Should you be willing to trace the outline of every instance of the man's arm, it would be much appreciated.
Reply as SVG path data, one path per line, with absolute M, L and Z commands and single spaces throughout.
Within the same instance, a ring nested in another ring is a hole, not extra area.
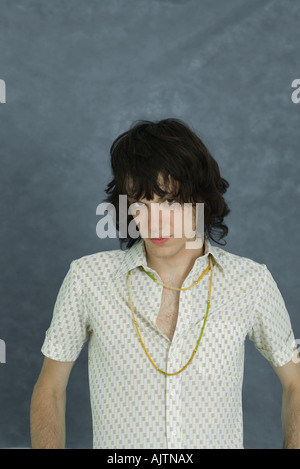
M 281 382 L 283 388 L 282 407 L 282 425 L 284 441 L 284 449 L 300 449 L 300 366 L 299 359 L 295 359 L 285 365 L 280 367 L 273 367 Z
M 42 369 L 32 395 L 30 412 L 31 428 L 31 440 L 33 449 L 63 449 L 65 446 L 65 418 L 66 396 L 66 390 L 71 370 L 75 362 L 60 362 L 45 357 Z

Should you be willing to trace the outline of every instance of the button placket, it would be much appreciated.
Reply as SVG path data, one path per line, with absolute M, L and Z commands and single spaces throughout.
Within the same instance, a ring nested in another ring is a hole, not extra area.
M 180 374 L 172 376 L 166 376 L 166 425 L 167 443 L 168 449 L 179 449 L 182 447 L 181 436 L 181 406 L 180 383 Z M 181 364 L 175 349 L 174 348 L 174 344 L 172 344 L 169 351 L 167 366 L 167 373 L 173 373 L 178 371 L 178 365 Z

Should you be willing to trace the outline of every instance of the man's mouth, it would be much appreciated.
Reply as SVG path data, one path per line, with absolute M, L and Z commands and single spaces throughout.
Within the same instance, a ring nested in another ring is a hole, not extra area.
M 156 238 L 150 238 L 150 241 L 155 244 L 163 244 L 167 242 L 170 238 L 171 237 L 160 237 Z

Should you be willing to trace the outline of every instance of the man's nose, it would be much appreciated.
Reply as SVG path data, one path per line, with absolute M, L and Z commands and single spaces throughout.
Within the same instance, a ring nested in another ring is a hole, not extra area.
M 149 219 L 149 223 L 150 237 L 154 238 L 162 236 L 170 236 L 170 213 L 169 209 L 165 210 L 163 206 L 158 204 L 151 205 L 151 207 Z

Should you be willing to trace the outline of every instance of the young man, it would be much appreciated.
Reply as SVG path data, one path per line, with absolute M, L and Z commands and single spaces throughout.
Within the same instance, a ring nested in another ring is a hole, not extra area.
M 73 261 L 58 294 L 52 321 L 42 348 L 45 359 L 41 373 L 33 392 L 31 411 L 32 448 L 63 448 L 65 444 L 65 418 L 66 390 L 70 372 L 85 342 L 89 339 L 89 379 L 93 420 L 94 448 L 139 449 L 243 448 L 242 407 L 242 390 L 245 337 L 249 337 L 273 367 L 283 386 L 282 422 L 285 448 L 300 448 L 300 371 L 294 354 L 294 338 L 288 313 L 275 281 L 266 266 L 244 257 L 237 256 L 211 244 L 209 238 L 217 243 L 227 235 L 228 229 L 223 222 L 230 211 L 223 197 L 229 185 L 220 175 L 219 167 L 198 136 L 182 122 L 175 119 L 167 119 L 156 123 L 147 121 L 139 122 L 115 140 L 111 148 L 111 163 L 114 177 L 106 189 L 107 199 L 116 209 L 116 227 L 124 237 L 119 240 L 126 245 L 126 249 L 100 252 Z M 119 195 L 128 195 L 125 227 L 119 213 Z M 197 204 L 204 204 L 204 232 L 198 229 Z M 133 223 L 139 237 L 123 232 Z M 154 217 L 152 209 L 160 203 L 158 216 Z M 177 228 L 183 228 L 179 237 Z M 191 222 L 187 228 L 188 214 Z

